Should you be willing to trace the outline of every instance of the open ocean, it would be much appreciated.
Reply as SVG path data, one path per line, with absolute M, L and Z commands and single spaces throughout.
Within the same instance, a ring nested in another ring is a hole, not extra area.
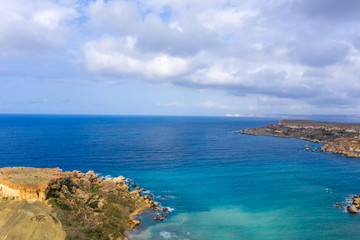
M 303 239 L 360 239 L 360 214 L 352 215 L 334 206 L 337 201 L 344 205 L 351 194 L 360 194 L 360 159 L 356 159 L 328 153 L 305 151 L 304 145 L 309 144 L 313 149 L 322 145 L 301 140 L 263 136 L 233 135 L 232 131 L 252 127 L 258 127 L 280 120 L 273 118 L 178 117 L 102 116 L 12 115 L 0 115 L 0 167 L 11 166 L 60 167 L 64 170 L 80 170 L 84 172 L 92 170 L 103 176 L 116 176 L 121 175 L 135 180 L 138 185 L 150 191 L 162 205 L 174 209 L 165 222 L 154 222 L 152 209 L 137 217 L 144 223 L 139 228 L 129 234 L 129 238 L 134 240 L 143 239 L 155 240 L 159 239 L 224 240 L 257 240 L 272 239 L 276 240 Z M 360 119 L 339 119 L 322 117 L 320 120 L 360 122 Z

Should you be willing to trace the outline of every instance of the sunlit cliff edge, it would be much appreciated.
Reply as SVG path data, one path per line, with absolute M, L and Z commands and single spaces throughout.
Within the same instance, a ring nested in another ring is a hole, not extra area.
M 85 174 L 78 171 L 67 172 L 57 168 L 52 169 L 48 168 L 8 167 L 0 169 L 0 239 L 55 239 L 126 239 L 125 233 L 135 227 L 139 222 L 130 218 L 135 213 L 154 205 L 150 196 L 141 194 L 140 189 L 131 191 L 124 177 L 120 176 L 116 178 L 101 179 L 92 170 Z

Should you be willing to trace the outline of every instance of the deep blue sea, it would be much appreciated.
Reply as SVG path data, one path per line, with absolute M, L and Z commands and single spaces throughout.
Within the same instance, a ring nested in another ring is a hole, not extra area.
M 360 194 L 360 159 L 349 158 L 329 153 L 305 151 L 304 145 L 309 144 L 313 149 L 322 145 L 300 140 L 265 136 L 234 135 L 232 131 L 252 127 L 262 126 L 280 120 L 273 118 L 180 117 L 102 116 L 12 115 L 0 115 L 0 167 L 11 166 L 59 167 L 65 170 L 93 170 L 103 176 L 116 176 L 121 175 L 133 179 L 139 185 L 149 190 L 162 205 L 174 209 L 165 222 L 153 222 L 154 213 L 148 210 L 138 217 L 143 223 L 139 228 L 129 234 L 129 238 L 134 240 L 143 239 L 155 240 L 159 239 L 224 240 L 242 239 L 246 240 L 333 239 L 358 239 L 360 235 L 360 215 L 351 215 L 334 206 L 337 201 L 346 205 L 346 200 L 353 194 Z M 340 119 L 323 117 L 317 119 L 335 121 L 360 122 L 360 119 Z

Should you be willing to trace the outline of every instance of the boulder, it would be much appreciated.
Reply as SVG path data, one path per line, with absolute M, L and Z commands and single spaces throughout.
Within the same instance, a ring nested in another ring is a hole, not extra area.
M 139 191 L 138 190 L 134 190 L 129 193 L 137 197 L 141 197 L 141 195 Z
M 76 177 L 68 179 L 70 180 L 70 185 L 77 186 L 77 187 L 81 185 L 80 179 L 78 178 L 74 178 Z
M 353 206 L 348 206 L 347 209 L 348 212 L 351 213 L 357 213 L 358 212 L 356 207 L 352 205 Z
M 82 199 L 84 203 L 87 203 L 89 201 L 90 197 L 90 195 L 80 189 L 77 189 L 76 191 L 76 195 L 78 195 L 78 197 Z
M 126 184 L 124 184 L 118 187 L 122 190 L 129 191 L 129 186 Z
M 75 177 L 79 177 L 79 174 L 82 172 L 75 170 L 71 172 L 72 176 Z
M 354 205 L 360 204 L 360 198 L 353 198 L 353 201 L 352 201 Z
M 67 186 L 65 185 L 64 184 L 61 188 L 61 192 L 64 194 L 69 194 L 69 190 Z
M 98 177 L 95 173 L 94 171 L 89 171 L 85 174 L 85 178 L 89 179 L 91 181 L 96 180 Z
M 121 176 L 117 176 L 119 177 L 113 178 L 114 183 L 115 182 L 116 183 L 120 183 L 125 181 L 125 177 Z
M 102 184 L 104 191 L 112 191 L 116 190 L 116 183 L 111 179 L 104 179 L 106 180 L 102 181 Z
M 90 180 L 86 178 L 82 178 L 81 181 L 83 186 L 88 187 L 86 188 L 91 188 L 91 184 Z
M 99 209 L 102 210 L 104 206 L 104 202 L 103 201 L 99 201 L 98 206 Z

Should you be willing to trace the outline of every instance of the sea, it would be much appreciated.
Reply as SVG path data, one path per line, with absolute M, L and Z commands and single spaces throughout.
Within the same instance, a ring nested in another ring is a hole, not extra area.
M 291 138 L 279 138 L 268 136 L 252 136 L 232 133 L 237 130 L 262 126 L 277 122 L 280 118 L 241 117 L 243 118 L 218 117 L 119 116 L 118 116 L 46 115 L 0 115 L 0 167 L 10 166 L 59 167 L 64 170 L 94 171 L 104 177 L 115 177 L 121 175 L 131 179 L 154 195 L 155 200 L 172 211 L 163 222 L 153 220 L 154 210 L 147 210 L 136 218 L 143 223 L 133 231 L 128 233 L 128 238 L 132 240 L 162 240 L 167 239 L 186 240 L 261 240 L 360 239 L 360 214 L 349 214 L 344 210 L 335 206 L 336 201 L 345 206 L 353 194 L 360 194 L 360 160 L 330 153 L 320 152 L 318 148 L 322 145 Z M 360 122 L 359 118 L 343 117 L 309 116 L 307 119 L 349 122 Z M 306 144 L 315 151 L 305 151 Z

